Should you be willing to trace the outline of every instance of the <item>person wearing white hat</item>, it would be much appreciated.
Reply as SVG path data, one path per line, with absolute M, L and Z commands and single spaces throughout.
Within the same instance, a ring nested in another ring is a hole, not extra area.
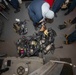
M 43 21 L 45 21 L 46 18 L 51 19 L 55 18 L 54 17 L 54 13 L 51 9 L 50 11 L 50 7 L 49 3 L 48 3 L 44 0 L 36 0 L 32 1 L 30 5 L 28 7 L 28 12 L 29 16 L 33 22 L 33 24 L 35 28 Z

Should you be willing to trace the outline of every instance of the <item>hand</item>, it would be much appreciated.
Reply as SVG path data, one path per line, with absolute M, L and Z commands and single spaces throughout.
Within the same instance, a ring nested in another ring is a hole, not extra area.
M 43 19 L 39 21 L 39 23 L 44 22 L 44 19 Z

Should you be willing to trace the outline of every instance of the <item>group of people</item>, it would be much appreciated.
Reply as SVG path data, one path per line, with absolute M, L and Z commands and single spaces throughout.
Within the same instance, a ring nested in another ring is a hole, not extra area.
M 53 20 L 54 16 L 58 16 L 56 14 L 59 10 L 65 1 L 66 1 L 67 4 L 69 1 L 70 0 L 33 0 L 28 7 L 28 13 L 30 17 L 33 22 L 33 24 L 36 30 L 36 28 L 37 28 L 39 24 L 42 24 L 40 23 L 46 20 L 46 18 L 51 20 L 52 18 Z M 65 15 L 69 14 L 75 7 L 76 5 L 76 0 L 73 0 L 69 7 L 68 8 L 67 13 L 66 11 Z

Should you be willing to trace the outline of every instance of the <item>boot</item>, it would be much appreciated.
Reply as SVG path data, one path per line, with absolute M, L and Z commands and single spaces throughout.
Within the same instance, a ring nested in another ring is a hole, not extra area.
M 14 13 L 18 13 L 20 10 L 21 9 L 16 9 L 14 12 Z
M 67 15 L 71 12 L 67 11 L 64 15 L 66 16 Z
M 36 31 L 38 31 L 36 30 L 40 27 L 38 26 L 41 25 L 41 23 L 35 23 L 37 24 L 33 24 Z
M 37 26 L 34 26 L 34 27 L 37 32 Z
M 57 17 L 57 14 L 55 12 L 55 17 Z
M 33 25 L 36 31 L 37 31 L 38 26 L 37 25 L 36 23 L 35 25 Z
M 69 43 L 67 39 L 65 42 L 64 40 L 64 44 L 68 45 Z

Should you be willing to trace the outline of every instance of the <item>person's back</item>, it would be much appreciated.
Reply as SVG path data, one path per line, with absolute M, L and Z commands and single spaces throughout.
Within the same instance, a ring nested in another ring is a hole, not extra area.
M 29 15 L 33 22 L 34 27 L 42 18 L 43 18 L 42 13 L 41 7 L 44 2 L 44 0 L 35 0 L 31 2 L 31 3 L 28 7 L 28 11 Z
M 45 1 L 43 0 L 34 0 L 34 2 L 33 0 L 29 6 L 29 8 L 30 8 L 35 12 L 39 9 L 40 10 L 42 5 Z M 41 11 L 39 11 L 39 12 L 40 12 Z

